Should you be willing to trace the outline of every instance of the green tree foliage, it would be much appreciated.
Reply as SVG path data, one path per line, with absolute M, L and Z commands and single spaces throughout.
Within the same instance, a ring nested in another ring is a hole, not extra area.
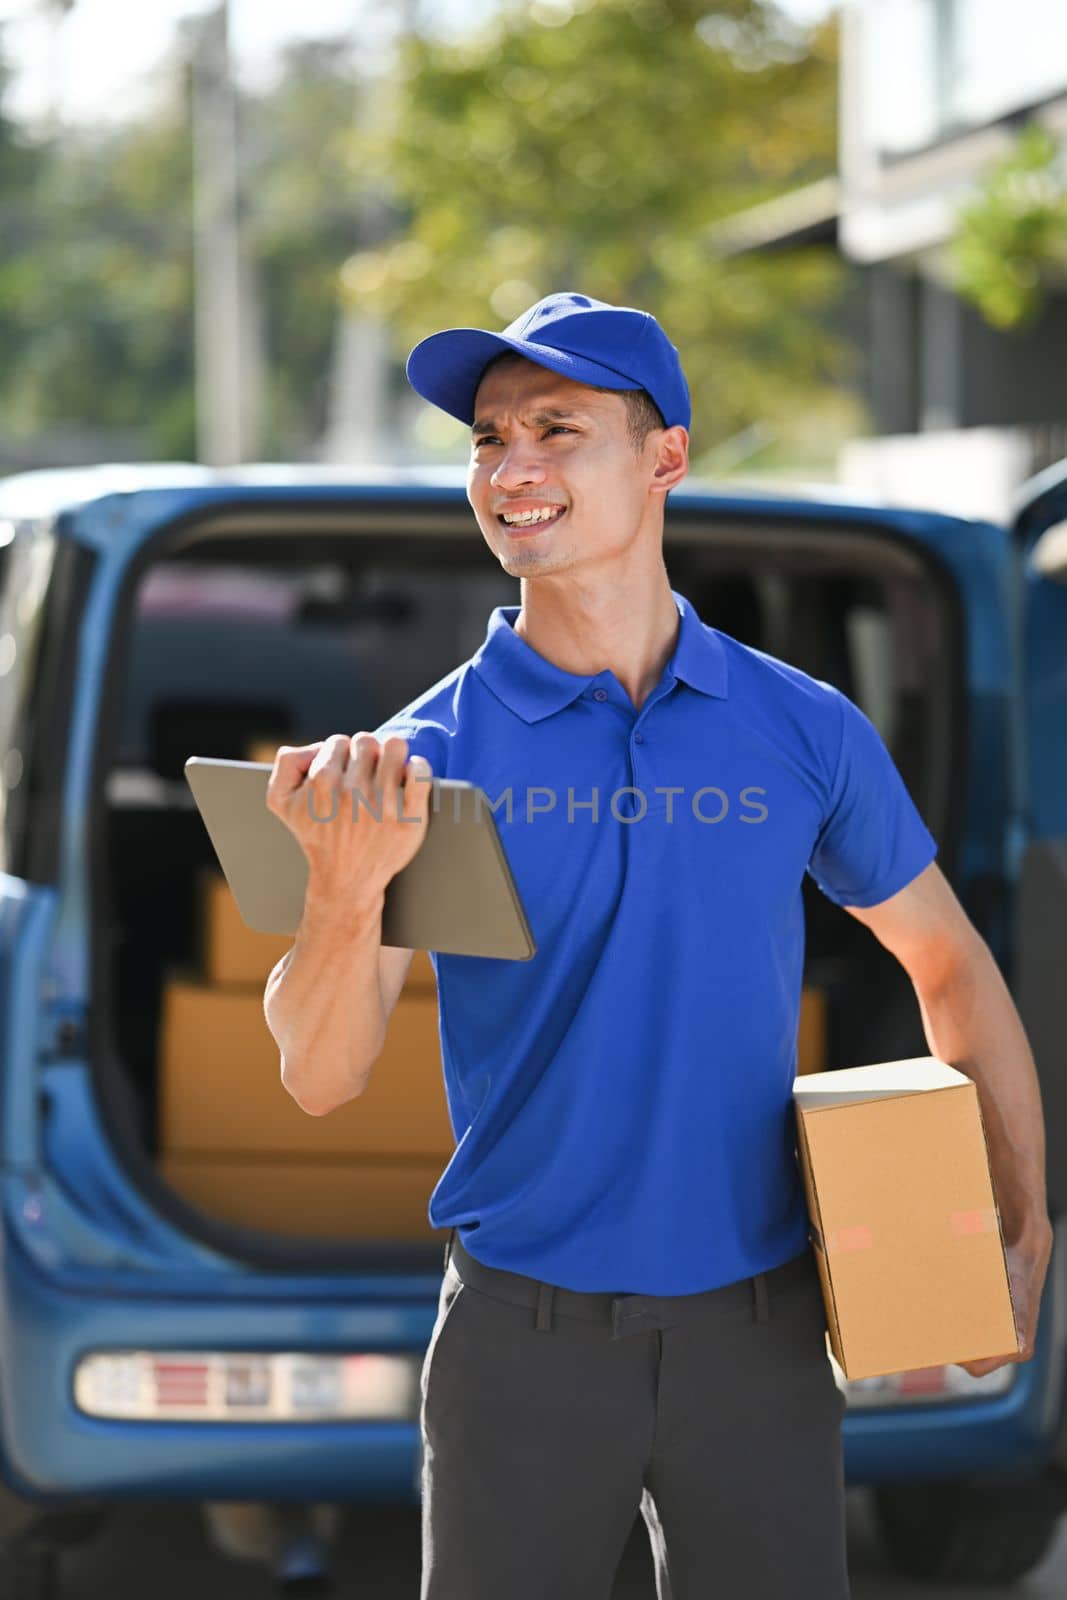
M 145 425 L 162 455 L 187 454 L 192 440 L 192 336 L 188 150 L 175 119 L 162 118 L 131 138 L 124 129 L 70 150 L 45 170 L 38 192 L 38 216 L 46 236 L 29 304 L 23 404 L 33 414 L 123 428 Z
M 1058 141 L 1041 124 L 1030 123 L 1020 132 L 1012 152 L 989 171 L 974 199 L 961 208 L 958 233 L 952 251 L 956 288 L 995 326 L 1005 330 L 1032 322 L 1041 310 L 1048 286 L 1067 283 L 1067 191 Z
M 346 303 L 386 317 L 398 357 L 428 330 L 465 321 L 500 326 L 540 294 L 568 287 L 655 310 L 683 351 L 694 390 L 697 450 L 752 424 L 803 416 L 815 428 L 840 391 L 842 349 L 828 331 L 842 272 L 829 250 L 718 260 L 704 235 L 713 221 L 834 169 L 835 30 L 797 31 L 763 0 L 504 0 L 490 29 L 451 40 L 427 34 L 409 39 L 393 83 L 362 86 L 342 39 L 292 47 L 274 84 L 241 101 L 241 159 L 244 220 L 257 283 L 266 359 L 263 455 L 298 458 L 311 452 L 327 421 L 329 377 L 339 312 Z M 0 117 L 0 394 L 4 431 L 29 434 L 70 423 L 137 432 L 150 456 L 191 458 L 195 455 L 192 175 L 188 73 L 175 63 L 169 98 L 137 121 L 32 138 Z M 359 115 L 364 87 L 392 112 L 389 129 L 372 135 Z
M 387 176 L 407 218 L 401 235 L 380 250 L 359 252 L 346 266 L 343 283 L 350 303 L 381 313 L 396 331 L 398 350 L 444 324 L 501 326 L 542 294 L 567 288 L 653 310 L 682 350 L 694 395 L 694 450 L 728 437 L 757 420 L 779 422 L 832 398 L 843 371 L 843 348 L 826 327 L 844 274 L 832 252 L 815 249 L 776 256 L 717 259 L 705 234 L 714 221 L 835 169 L 835 31 L 832 25 L 801 34 L 764 0 L 512 0 L 484 31 L 457 43 L 415 36 L 405 49 L 393 125 L 386 136 L 358 146 L 363 170 Z
M 189 76 L 176 61 L 171 96 L 141 121 L 66 131 L 61 139 L 31 141 L 0 120 L 0 199 L 4 244 L 0 268 L 0 332 L 4 353 L 0 384 L 5 430 L 18 434 L 77 423 L 139 433 L 146 454 L 163 459 L 195 459 L 192 162 Z M 277 85 L 242 104 L 242 184 L 248 243 L 256 270 L 267 349 L 263 454 L 300 456 L 317 438 L 326 422 L 328 369 L 338 310 L 340 268 L 360 240 L 354 221 L 359 184 L 348 159 L 355 93 L 351 70 L 336 42 L 301 45 L 288 52 Z
M 0 202 L 5 220 L 3 265 L 0 269 L 0 321 L 6 353 L 0 380 L 5 430 L 28 434 L 55 424 L 83 423 L 97 428 L 144 429 L 157 453 L 188 455 L 192 441 L 191 231 L 189 213 L 189 150 L 181 115 L 171 110 L 134 129 L 94 131 L 68 141 L 26 140 L 18 162 L 0 161 Z M 19 221 L 13 236 L 8 218 Z

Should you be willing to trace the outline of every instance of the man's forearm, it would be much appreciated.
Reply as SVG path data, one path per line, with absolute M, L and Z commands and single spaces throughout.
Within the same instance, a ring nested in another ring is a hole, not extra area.
M 347 906 L 341 915 L 335 906 L 319 901 L 310 890 L 293 948 L 272 971 L 264 992 L 264 1013 L 281 1052 L 283 1084 L 301 1106 L 311 1114 L 324 1114 L 359 1094 L 384 1043 L 386 1022 L 381 994 L 379 965 L 383 897 L 361 906 Z
M 936 987 L 924 992 L 915 985 L 930 1052 L 973 1079 L 977 1086 L 1000 1213 L 1008 1244 L 1047 1224 L 1045 1132 L 1039 1084 L 1031 1050 L 1011 995 L 988 947 L 979 940 L 974 953 Z

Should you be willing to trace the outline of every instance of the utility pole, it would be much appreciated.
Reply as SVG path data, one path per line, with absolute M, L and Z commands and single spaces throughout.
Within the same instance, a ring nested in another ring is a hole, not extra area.
M 229 466 L 254 458 L 259 448 L 259 387 L 258 332 L 251 273 L 242 251 L 237 132 L 237 99 L 232 75 L 229 0 L 221 0 L 216 9 L 195 20 L 192 57 L 193 203 L 194 218 L 196 413 L 198 459 L 209 466 Z
M 388 329 L 381 321 L 358 306 L 348 306 L 339 313 L 332 373 L 329 422 L 320 449 L 320 458 L 329 462 L 379 465 L 397 460 L 390 394 L 392 363 Z M 390 0 L 387 6 L 379 8 L 379 25 L 392 36 L 379 50 L 375 70 L 362 76 L 356 112 L 356 128 L 367 131 L 386 128 L 396 112 L 393 70 L 404 41 L 418 26 L 419 0 Z M 368 186 L 356 210 L 357 247 L 368 249 L 382 244 L 388 237 L 391 216 L 387 191 Z
M 58 137 L 62 128 L 64 91 L 65 86 L 64 21 L 73 8 L 76 0 L 40 0 L 48 32 L 47 50 L 48 54 L 49 97 L 48 126 L 51 137 Z

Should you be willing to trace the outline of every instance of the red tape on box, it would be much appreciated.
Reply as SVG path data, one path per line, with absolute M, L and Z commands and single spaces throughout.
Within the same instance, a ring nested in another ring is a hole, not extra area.
M 950 1214 L 950 1231 L 956 1235 L 985 1234 L 995 1232 L 997 1225 L 995 1208 L 979 1208 L 981 1209 L 955 1211 Z
M 870 1228 L 864 1225 L 836 1230 L 827 1234 L 827 1254 L 842 1254 L 873 1248 L 873 1236 Z

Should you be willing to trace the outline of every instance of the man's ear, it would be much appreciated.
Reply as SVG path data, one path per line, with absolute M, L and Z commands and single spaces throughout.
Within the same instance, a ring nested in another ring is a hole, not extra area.
M 650 488 L 652 492 L 668 492 L 684 479 L 689 469 L 688 450 L 689 438 L 687 430 L 680 424 L 660 431 L 658 438 Z

